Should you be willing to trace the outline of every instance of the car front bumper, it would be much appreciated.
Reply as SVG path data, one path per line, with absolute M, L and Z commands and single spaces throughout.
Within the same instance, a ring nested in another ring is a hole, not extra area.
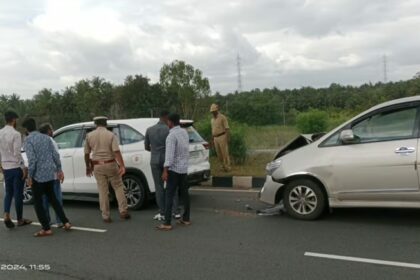
M 263 202 L 271 205 L 275 205 L 276 203 L 276 196 L 278 191 L 283 185 L 279 183 L 273 181 L 272 177 L 268 175 L 267 174 L 266 179 L 266 180 L 263 187 L 259 193 L 259 200 Z

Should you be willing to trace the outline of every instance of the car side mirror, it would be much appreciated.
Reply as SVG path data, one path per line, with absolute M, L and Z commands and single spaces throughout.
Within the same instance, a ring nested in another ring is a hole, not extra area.
M 348 129 L 341 131 L 340 136 L 340 140 L 345 144 L 352 144 L 357 142 L 357 138 L 354 134 L 352 129 Z

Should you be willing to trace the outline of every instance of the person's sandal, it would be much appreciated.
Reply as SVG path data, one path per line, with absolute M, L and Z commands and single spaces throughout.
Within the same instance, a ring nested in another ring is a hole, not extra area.
M 172 226 L 168 225 L 160 224 L 162 225 L 156 226 L 157 231 L 158 230 L 163 231 L 168 231 L 172 230 Z
M 8 219 L 4 219 L 4 223 L 7 228 L 10 229 L 14 228 L 15 226 L 15 225 L 11 219 L 10 218 Z
M 34 236 L 35 237 L 45 237 L 53 235 L 53 233 L 50 229 L 49 231 L 42 230 L 40 231 L 35 233 Z
M 24 226 L 32 224 L 32 221 L 28 219 L 24 219 L 18 222 L 18 227 Z
M 190 221 L 178 220 L 177 223 L 181 225 L 188 226 L 190 226 L 192 223 Z
M 120 218 L 124 220 L 128 220 L 132 217 L 131 216 L 128 212 L 124 212 L 120 214 Z
M 65 223 L 67 224 L 64 224 L 63 229 L 66 231 L 70 231 L 72 227 L 73 226 L 69 223 Z

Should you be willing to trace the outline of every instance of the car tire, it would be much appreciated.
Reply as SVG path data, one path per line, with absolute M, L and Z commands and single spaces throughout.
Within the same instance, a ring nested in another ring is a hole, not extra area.
M 294 218 L 305 220 L 314 220 L 320 217 L 324 212 L 326 208 L 326 196 L 321 188 L 319 184 L 311 180 L 305 179 L 298 179 L 287 184 L 283 196 L 283 202 L 288 214 Z
M 32 188 L 29 188 L 25 181 L 24 191 L 23 195 L 24 195 L 23 199 L 23 203 L 26 205 L 34 204 L 33 203 L 34 201 L 32 192 Z
M 126 196 L 129 209 L 134 210 L 136 210 L 141 209 L 145 207 L 147 203 L 147 192 L 143 182 L 138 176 L 130 174 L 126 174 L 123 178 L 124 187 L 124 191 Z

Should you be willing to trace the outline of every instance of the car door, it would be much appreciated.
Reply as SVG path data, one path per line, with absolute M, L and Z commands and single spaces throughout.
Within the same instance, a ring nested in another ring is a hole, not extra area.
M 84 147 L 86 139 L 87 134 L 95 129 L 94 127 L 84 127 L 84 129 L 81 144 L 81 148 L 75 151 L 74 160 L 74 182 L 75 192 L 79 194 L 97 194 L 98 192 L 97 187 L 97 183 L 93 175 L 92 177 L 86 177 L 86 167 L 84 157 Z M 114 126 L 109 126 L 108 129 L 114 132 L 118 137 L 118 127 Z
M 419 192 L 419 178 L 416 164 L 418 155 L 418 126 L 419 110 L 418 105 L 410 104 L 402 106 L 390 107 L 368 115 L 351 124 L 351 129 L 358 140 L 355 144 L 340 145 L 334 148 L 334 154 L 332 158 L 332 171 L 333 187 L 338 199 L 359 200 L 396 200 L 407 197 L 411 194 Z
M 74 168 L 73 159 L 77 150 L 79 149 L 82 131 L 79 127 L 74 129 L 70 129 L 63 131 L 61 131 L 54 135 L 54 141 L 58 144 L 60 157 L 61 162 L 63 171 L 65 176 L 65 179 L 62 185 L 62 192 L 73 193 L 74 191 Z

